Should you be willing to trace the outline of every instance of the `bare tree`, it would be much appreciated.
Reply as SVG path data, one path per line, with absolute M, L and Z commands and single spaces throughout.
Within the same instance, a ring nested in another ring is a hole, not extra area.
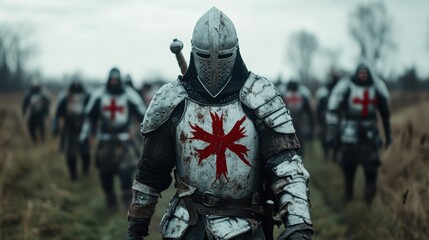
M 28 75 L 26 73 L 26 65 L 31 58 L 36 52 L 36 48 L 31 36 L 33 32 L 31 27 L 27 26 L 18 26 L 2 25 L 0 28 L 0 85 L 3 90 L 17 89 L 22 87 L 28 79 Z
M 327 63 L 328 68 L 332 69 L 332 68 L 336 69 L 339 68 L 339 61 L 342 51 L 342 49 L 340 48 L 323 48 L 322 50 L 321 48 L 321 53 Z
M 307 83 L 311 80 L 312 74 L 311 70 L 313 61 L 316 53 L 319 47 L 318 39 L 315 34 L 304 31 L 299 31 L 294 33 L 290 37 L 290 41 L 289 46 L 287 52 L 288 58 L 292 65 L 296 70 L 302 82 Z
M 395 45 L 392 39 L 392 20 L 386 9 L 384 2 L 373 2 L 367 4 L 359 5 L 352 13 L 350 17 L 349 28 L 352 37 L 359 44 L 361 58 L 376 69 L 380 70 L 379 67 L 381 60 L 386 57 L 389 51 L 393 50 Z

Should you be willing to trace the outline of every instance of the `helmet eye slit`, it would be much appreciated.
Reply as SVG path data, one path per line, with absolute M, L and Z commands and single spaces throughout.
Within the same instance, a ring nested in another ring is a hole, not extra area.
M 210 54 L 196 53 L 197 55 L 198 56 L 205 59 L 209 59 L 210 58 Z
M 218 59 L 225 59 L 229 58 L 233 56 L 233 53 L 228 53 L 230 54 L 222 54 L 218 55 Z

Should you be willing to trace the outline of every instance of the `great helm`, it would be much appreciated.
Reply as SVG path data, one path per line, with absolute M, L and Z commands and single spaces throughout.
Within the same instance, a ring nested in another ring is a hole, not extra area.
M 235 28 L 232 22 L 225 14 L 215 7 L 213 7 L 202 16 L 200 17 L 195 26 L 192 38 L 192 51 L 194 59 L 194 62 L 199 80 L 207 92 L 214 98 L 222 91 L 231 79 L 238 48 L 238 40 Z

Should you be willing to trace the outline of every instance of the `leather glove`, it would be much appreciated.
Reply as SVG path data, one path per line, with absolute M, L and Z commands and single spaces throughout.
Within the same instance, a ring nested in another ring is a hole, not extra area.
M 313 233 L 309 230 L 303 230 L 301 231 L 297 231 L 291 234 L 287 239 L 290 240 L 311 240 L 312 234 Z
M 148 228 L 150 223 L 150 219 L 148 218 L 142 218 L 144 219 L 139 218 L 135 218 L 129 217 L 128 224 L 128 229 L 127 233 L 126 240 L 143 240 L 143 236 L 148 236 Z
M 277 240 L 311 240 L 311 239 L 313 232 L 312 226 L 304 223 L 303 224 L 299 224 L 292 226 L 287 227 L 278 237 Z

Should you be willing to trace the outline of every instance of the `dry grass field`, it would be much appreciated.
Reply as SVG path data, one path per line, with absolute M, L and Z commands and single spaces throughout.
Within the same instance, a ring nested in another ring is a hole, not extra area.
M 115 213 L 105 211 L 104 198 L 99 186 L 98 173 L 93 166 L 89 177 L 80 179 L 75 184 L 69 181 L 64 158 L 58 151 L 58 139 L 48 138 L 44 144 L 33 145 L 30 140 L 20 113 L 21 96 L 16 94 L 1 94 L 0 99 L 0 239 L 10 240 L 19 239 L 29 240 L 48 239 L 123 239 L 126 231 L 126 213 L 125 206 Z M 370 207 L 364 204 L 362 193 L 363 187 L 363 179 L 361 170 L 357 175 L 355 200 L 347 205 L 343 199 L 343 185 L 341 173 L 335 164 L 322 158 L 318 142 L 310 143 L 305 156 L 305 164 L 311 175 L 311 190 L 312 216 L 316 232 L 313 239 L 429 239 L 429 230 L 427 226 L 429 215 L 429 126 L 426 121 L 429 117 L 429 101 L 418 101 L 413 104 L 402 107 L 392 117 L 394 141 L 390 148 L 382 152 L 382 166 L 380 171 L 378 196 Z M 156 214 L 151 225 L 151 234 L 147 239 L 160 239 L 158 225 L 162 211 L 175 191 L 169 188 L 160 200 Z

